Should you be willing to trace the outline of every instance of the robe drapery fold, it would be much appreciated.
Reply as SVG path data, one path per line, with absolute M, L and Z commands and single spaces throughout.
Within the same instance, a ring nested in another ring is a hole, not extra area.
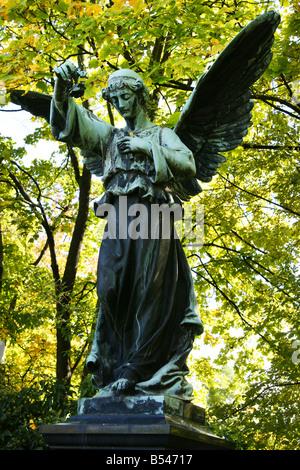
M 85 165 L 102 178 L 105 190 L 104 196 L 94 205 L 96 214 L 99 205 L 109 203 L 118 215 L 120 207 L 120 196 L 126 196 L 127 207 L 126 222 L 126 237 L 117 236 L 124 226 L 120 226 L 120 218 L 116 217 L 116 237 L 104 236 L 99 252 L 97 291 L 101 304 L 93 344 L 87 362 L 88 369 L 93 373 L 95 386 L 99 389 L 99 394 L 111 394 L 110 385 L 119 378 L 126 378 L 135 382 L 136 393 L 168 393 L 189 397 L 193 390 L 186 380 L 188 370 L 186 361 L 193 344 L 194 336 L 202 333 L 203 329 L 197 308 L 191 271 L 182 247 L 174 232 L 174 220 L 169 219 L 170 238 L 162 238 L 162 214 L 159 218 L 151 216 L 151 204 L 171 204 L 172 200 L 165 187 L 172 181 L 189 177 L 194 171 L 193 156 L 172 130 L 152 124 L 134 134 L 148 141 L 151 147 L 151 155 L 135 153 L 123 154 L 119 151 L 118 142 L 127 132 L 122 129 L 118 129 L 99 119 L 69 99 L 67 104 L 52 101 L 51 116 L 52 131 L 55 138 L 80 148 L 85 155 Z M 145 218 L 140 220 L 140 229 L 144 237 L 130 237 L 130 227 L 135 220 L 133 208 L 143 204 Z

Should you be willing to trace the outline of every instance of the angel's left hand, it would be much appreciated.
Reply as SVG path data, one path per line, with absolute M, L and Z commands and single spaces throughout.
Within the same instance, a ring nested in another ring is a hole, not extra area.
M 127 136 L 119 140 L 118 145 L 119 150 L 123 153 L 132 153 L 139 152 L 144 153 L 148 155 L 151 155 L 151 146 L 149 142 L 143 139 L 138 137 L 133 137 Z

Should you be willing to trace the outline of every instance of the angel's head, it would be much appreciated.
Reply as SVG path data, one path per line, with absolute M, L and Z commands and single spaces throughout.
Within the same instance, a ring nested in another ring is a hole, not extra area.
M 118 98 L 121 93 L 125 96 L 127 90 L 129 95 L 134 95 L 137 99 L 138 104 L 146 111 L 147 109 L 149 97 L 149 91 L 145 84 L 139 75 L 135 72 L 129 69 L 121 69 L 111 74 L 108 80 L 107 88 L 102 89 L 102 95 L 104 99 L 108 101 L 120 111 L 120 104 Z

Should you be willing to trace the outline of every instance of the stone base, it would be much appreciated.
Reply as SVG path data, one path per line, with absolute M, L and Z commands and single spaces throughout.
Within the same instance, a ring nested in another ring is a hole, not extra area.
M 205 425 L 205 413 L 203 409 L 185 400 L 169 396 L 129 396 L 124 395 L 115 397 L 99 397 L 80 399 L 78 403 L 78 415 L 70 418 L 66 422 L 52 425 L 44 425 L 40 427 L 40 432 L 51 449 L 77 449 L 130 450 L 231 450 L 235 447 L 229 442 L 214 435 Z

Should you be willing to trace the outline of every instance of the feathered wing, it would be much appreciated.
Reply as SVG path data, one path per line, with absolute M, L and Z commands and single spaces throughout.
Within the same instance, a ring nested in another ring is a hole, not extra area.
M 29 112 L 33 115 L 37 117 L 41 117 L 49 123 L 50 121 L 50 109 L 52 97 L 51 95 L 37 92 L 30 91 L 26 92 L 22 90 L 15 90 L 10 93 L 10 98 L 13 103 L 21 106 L 22 109 Z
M 52 97 L 52 95 L 42 93 L 33 91 L 26 92 L 22 90 L 15 90 L 10 93 L 10 98 L 13 103 L 19 105 L 24 110 L 29 112 L 36 117 L 40 117 L 44 119 L 50 124 L 50 112 Z M 102 164 L 102 159 L 97 155 L 91 152 L 82 149 L 81 153 L 84 158 L 84 162 L 86 166 L 91 172 L 97 176 L 102 176 L 103 171 Z M 96 120 L 97 118 L 95 115 L 94 117 Z
M 274 41 L 274 33 L 280 22 L 280 17 L 278 13 L 271 11 L 259 16 L 244 28 L 229 44 L 219 56 L 209 70 L 201 76 L 182 112 L 179 120 L 174 130 L 186 146 L 193 152 L 196 165 L 196 176 L 185 181 L 174 182 L 171 189 L 183 200 L 187 200 L 202 191 L 199 181 L 209 182 L 216 173 L 219 165 L 227 159 L 221 153 L 232 150 L 240 145 L 251 124 L 251 111 L 254 103 L 250 100 L 251 94 L 249 88 L 264 72 L 270 63 L 272 56 L 271 48 Z

